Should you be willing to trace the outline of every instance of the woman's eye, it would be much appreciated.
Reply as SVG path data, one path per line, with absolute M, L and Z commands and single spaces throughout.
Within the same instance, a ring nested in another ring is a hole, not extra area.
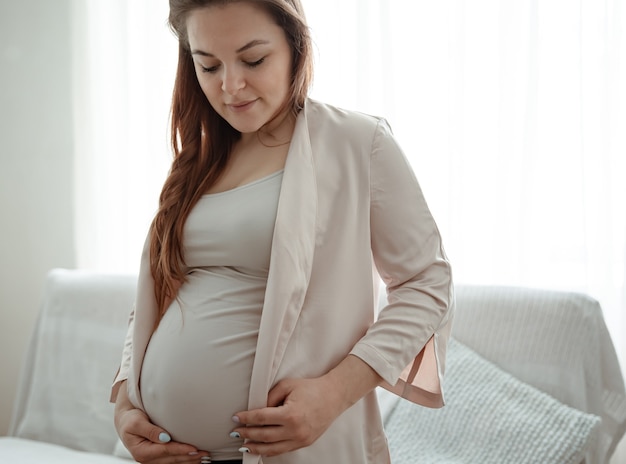
M 262 58 L 258 60 L 253 62 L 245 62 L 246 65 L 251 68 L 254 68 L 260 65 L 264 62 L 265 58 Z
M 200 65 L 202 72 L 207 73 L 214 73 L 217 71 L 218 67 L 218 66 L 207 67 Z

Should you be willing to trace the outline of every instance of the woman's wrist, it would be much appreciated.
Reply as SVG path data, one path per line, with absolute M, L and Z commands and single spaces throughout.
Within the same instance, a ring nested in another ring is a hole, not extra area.
M 342 411 L 347 409 L 383 382 L 382 377 L 368 364 L 359 357 L 353 355 L 349 355 L 334 368 L 326 374 L 327 379 L 331 384 L 331 388 L 338 393 L 338 398 L 341 403 L 340 406 Z
M 124 413 L 135 408 L 131 402 L 128 396 L 126 382 L 128 381 L 124 380 L 120 382 L 118 393 L 115 404 L 114 416 L 116 428 L 119 417 Z

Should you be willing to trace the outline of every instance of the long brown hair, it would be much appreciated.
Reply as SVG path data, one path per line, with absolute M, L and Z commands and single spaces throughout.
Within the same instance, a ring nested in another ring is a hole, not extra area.
M 312 49 L 310 37 L 300 0 L 170 0 L 169 25 L 179 39 L 179 56 L 171 109 L 171 141 L 174 159 L 160 196 L 159 208 L 151 225 L 150 240 L 150 266 L 155 286 L 155 295 L 160 319 L 185 279 L 184 249 L 182 240 L 185 221 L 194 205 L 225 170 L 232 147 L 242 135 L 216 113 L 207 100 L 197 80 L 187 36 L 186 24 L 189 14 L 196 9 L 216 5 L 222 5 L 238 1 L 249 1 L 264 7 L 274 20 L 284 31 L 292 52 L 292 78 L 290 91 L 286 106 L 295 115 L 302 109 L 312 80 Z

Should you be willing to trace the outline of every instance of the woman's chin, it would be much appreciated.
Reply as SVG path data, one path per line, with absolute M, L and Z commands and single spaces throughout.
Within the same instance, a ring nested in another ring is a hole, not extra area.
M 255 134 L 262 126 L 262 124 L 248 123 L 237 121 L 227 119 L 226 121 L 236 130 L 242 134 L 242 136 Z

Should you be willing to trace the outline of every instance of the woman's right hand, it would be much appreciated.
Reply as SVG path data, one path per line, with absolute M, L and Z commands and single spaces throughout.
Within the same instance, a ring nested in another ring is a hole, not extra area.
M 115 405 L 115 411 L 114 420 L 116 429 L 124 445 L 136 461 L 142 464 L 162 464 L 185 463 L 194 464 L 211 462 L 208 452 L 199 450 L 191 445 L 172 441 L 168 433 L 163 429 L 151 423 L 147 415 L 141 410 L 135 407 L 128 398 L 125 380 L 120 386 Z

